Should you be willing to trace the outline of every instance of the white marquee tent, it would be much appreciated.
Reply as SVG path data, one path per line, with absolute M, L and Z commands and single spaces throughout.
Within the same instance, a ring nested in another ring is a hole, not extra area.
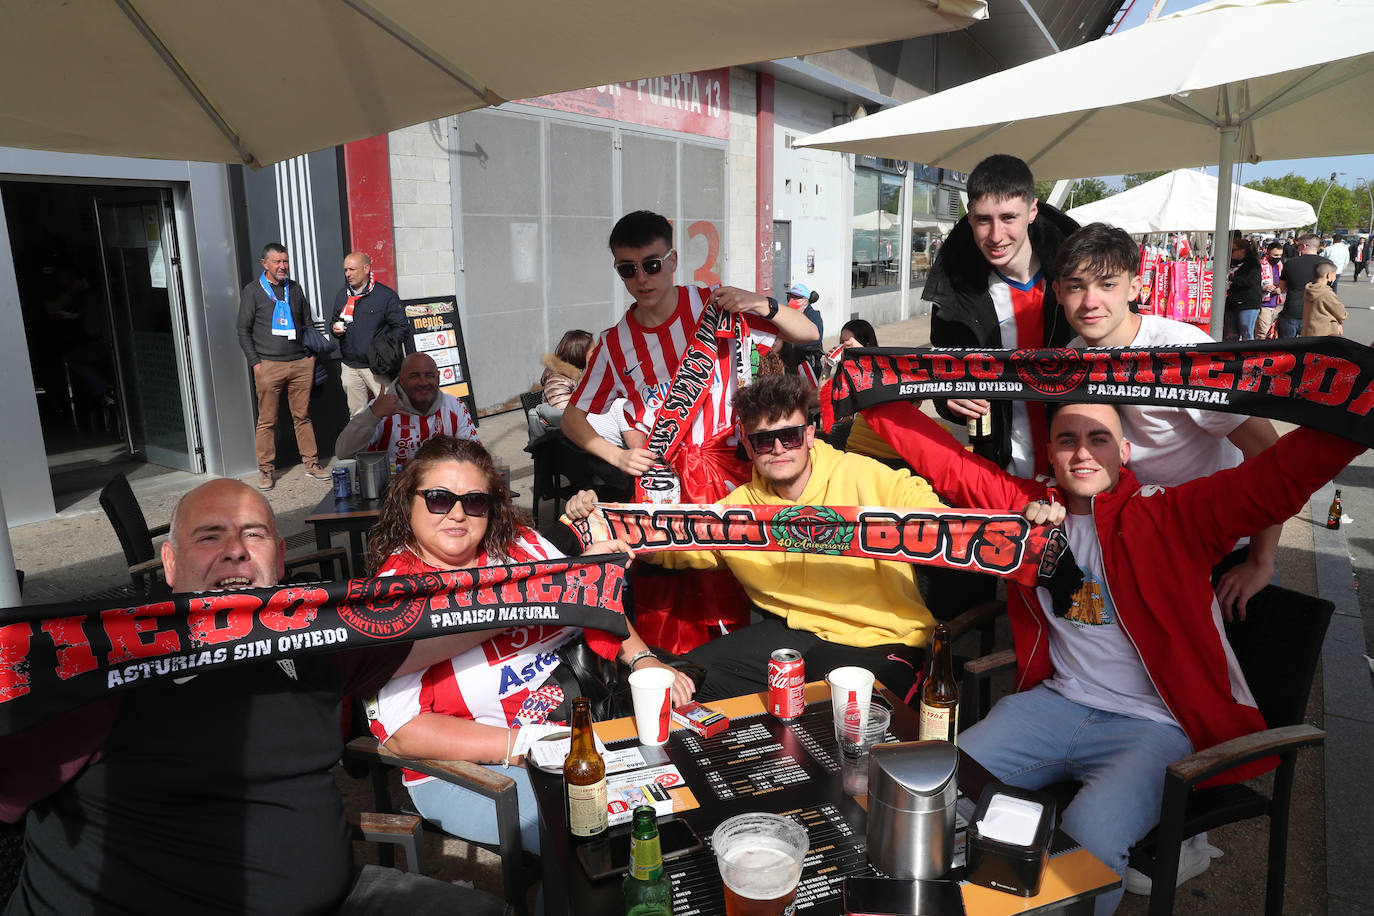
M 1216 225 L 1217 178 L 1199 171 L 1179 169 L 1107 198 L 1070 209 L 1066 212 L 1081 225 L 1102 221 L 1132 233 L 1212 231 Z M 1244 232 L 1308 226 L 1316 222 L 1316 215 L 1311 204 L 1235 185 L 1232 190 L 1230 227 Z

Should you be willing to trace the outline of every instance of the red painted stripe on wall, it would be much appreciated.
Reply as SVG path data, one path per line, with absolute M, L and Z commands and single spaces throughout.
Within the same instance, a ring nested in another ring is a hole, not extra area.
M 388 138 L 384 134 L 344 145 L 345 175 L 351 249 L 367 253 L 371 259 L 375 280 L 396 288 L 396 267 Z

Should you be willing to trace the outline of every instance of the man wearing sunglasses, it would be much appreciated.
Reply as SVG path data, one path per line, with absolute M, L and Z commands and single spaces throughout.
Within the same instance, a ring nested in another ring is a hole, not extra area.
M 635 477 L 645 474 L 656 458 L 644 445 L 708 303 L 746 318 L 752 347 L 766 353 L 777 338 L 802 345 L 818 340 L 818 331 L 804 314 L 761 295 L 733 287 L 705 288 L 675 285 L 674 274 L 679 265 L 671 224 L 660 214 L 638 210 L 619 219 L 609 238 L 613 267 L 634 302 L 624 317 L 603 335 L 561 420 L 563 432 L 573 443 Z M 740 353 L 736 339 L 718 340 L 707 390 L 672 459 L 681 487 L 683 502 L 712 502 L 726 495 L 730 487 L 749 480 L 749 466 L 737 460 L 733 405 L 741 359 L 748 367 L 752 354 Z M 651 609 L 648 584 L 636 587 L 636 618 L 647 641 L 673 651 L 685 651 L 726 628 L 747 623 L 746 608 L 731 585 L 722 593 L 698 593 L 689 602 L 666 596 L 654 597 Z M 617 398 L 625 398 L 627 418 L 634 429 L 625 435 L 629 447 L 621 448 L 601 438 L 585 420 L 588 413 L 604 413 Z M 667 608 L 673 604 L 701 609 L 692 622 L 667 618 Z
M 424 442 L 438 435 L 447 435 L 480 442 L 476 427 L 464 401 L 440 390 L 438 366 L 428 354 L 418 352 L 405 357 L 394 385 L 384 385 L 369 407 L 355 414 L 339 436 L 335 445 L 335 454 L 340 458 L 351 458 L 361 451 L 386 451 L 393 474 L 397 473 Z
M 686 655 L 707 670 L 696 698 L 710 700 L 764 690 L 770 652 L 783 646 L 800 650 L 813 677 L 845 664 L 866 667 L 901 697 L 911 690 L 924 663 L 924 645 L 935 624 L 919 593 L 909 564 L 812 553 L 781 553 L 758 551 L 672 551 L 638 556 L 666 568 L 729 569 L 764 620 L 705 644 Z M 752 479 L 717 502 L 728 505 L 943 507 L 926 481 L 862 455 L 840 452 L 816 438 L 806 413 L 809 388 L 798 375 L 769 375 L 740 390 L 734 403 L 752 466 Z M 586 517 L 595 507 L 594 493 L 584 492 L 568 502 L 569 517 Z
M 419 671 L 483 642 L 490 632 L 476 632 L 283 660 L 250 662 L 123 692 L 82 706 L 17 734 L 0 737 L 0 820 L 15 822 L 28 811 L 25 866 L 6 914 L 145 912 L 335 913 L 458 912 L 495 915 L 509 912 L 502 902 L 473 890 L 377 866 L 354 867 L 341 795 L 331 770 L 343 750 L 339 724 L 342 695 L 368 696 L 395 675 Z M 257 491 L 238 481 L 219 478 L 190 491 L 177 504 L 162 555 L 168 585 L 178 594 L 275 585 L 283 577 L 285 549 L 272 508 Z

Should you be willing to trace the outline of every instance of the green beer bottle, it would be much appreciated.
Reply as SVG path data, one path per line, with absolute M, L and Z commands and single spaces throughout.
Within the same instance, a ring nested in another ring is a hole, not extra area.
M 623 884 L 624 912 L 627 916 L 672 916 L 672 882 L 664 867 L 654 807 L 638 806 L 634 811 L 631 839 L 630 870 Z

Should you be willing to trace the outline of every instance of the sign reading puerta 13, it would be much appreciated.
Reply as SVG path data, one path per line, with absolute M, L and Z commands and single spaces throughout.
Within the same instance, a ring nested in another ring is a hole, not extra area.
M 724 139 L 728 138 L 728 111 L 729 69 L 721 68 L 624 82 L 523 100 L 526 104 L 596 117 Z

